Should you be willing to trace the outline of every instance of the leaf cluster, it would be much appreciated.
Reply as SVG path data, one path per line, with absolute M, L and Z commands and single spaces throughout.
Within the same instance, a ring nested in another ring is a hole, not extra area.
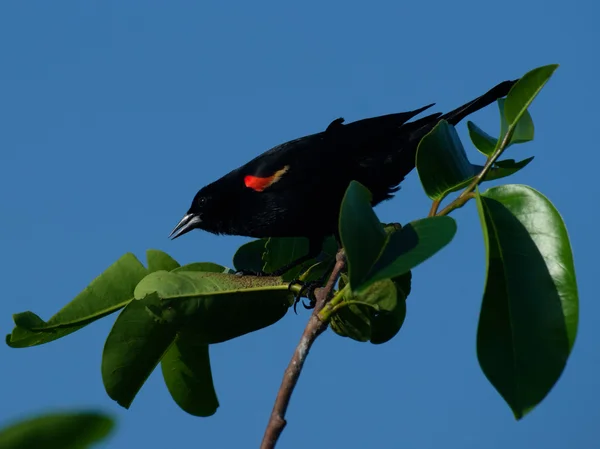
M 381 223 L 372 208 L 369 190 L 354 180 L 347 188 L 339 213 L 339 234 L 348 265 L 330 299 L 317 315 L 337 334 L 360 342 L 385 343 L 399 333 L 406 316 L 406 303 L 411 290 L 412 270 L 449 244 L 457 231 L 457 222 L 448 214 L 472 201 L 478 207 L 486 250 L 487 272 L 477 335 L 477 355 L 483 372 L 519 418 L 536 406 L 548 393 L 563 372 L 577 333 L 578 295 L 571 249 L 564 221 L 550 201 L 531 187 L 515 184 L 499 185 L 480 193 L 481 183 L 506 178 L 528 166 L 534 158 L 500 159 L 506 150 L 534 139 L 534 124 L 528 108 L 558 66 L 552 65 L 531 70 L 515 84 L 505 99 L 499 100 L 500 134 L 496 139 L 472 122 L 467 123 L 472 144 L 486 159 L 484 164 L 471 163 L 454 127 L 443 120 L 419 143 L 416 159 L 417 174 L 432 204 L 430 216 L 402 225 Z M 308 282 L 330 274 L 338 247 L 333 237 L 326 242 L 323 254 L 281 277 L 236 276 L 235 271 L 210 262 L 181 265 L 163 251 L 148 250 L 146 267 L 132 254 L 125 254 L 47 322 L 30 311 L 14 315 L 15 328 L 5 341 L 10 347 L 20 348 L 49 343 L 113 313 L 120 312 L 105 343 L 102 361 L 102 376 L 108 396 L 128 408 L 150 374 L 160 364 L 164 380 L 175 402 L 185 411 L 196 416 L 214 415 L 219 405 L 213 383 L 209 347 L 270 326 L 284 317 L 300 287 L 290 281 L 297 278 Z M 308 252 L 308 242 L 302 238 L 257 239 L 240 247 L 233 258 L 234 270 L 273 271 Z M 441 204 L 456 192 L 460 192 L 442 209 Z

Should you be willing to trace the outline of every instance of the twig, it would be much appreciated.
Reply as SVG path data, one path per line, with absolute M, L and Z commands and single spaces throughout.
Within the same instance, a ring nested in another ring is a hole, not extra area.
M 438 216 L 447 215 L 454 210 L 463 207 L 467 202 L 475 197 L 474 191 L 477 187 L 484 179 L 487 174 L 494 164 L 504 151 L 510 142 L 516 128 L 516 124 L 512 124 L 507 130 L 501 141 L 497 142 L 496 148 L 483 167 L 481 171 L 461 193 L 457 198 L 439 212 L 437 210 L 441 201 L 440 199 L 433 202 L 429 215 L 430 216 Z
M 442 198 L 436 200 L 434 200 L 431 207 L 428 217 L 432 217 L 435 216 L 440 205 Z
M 318 316 L 319 311 L 325 306 L 346 262 L 343 249 L 336 254 L 336 263 L 325 287 L 315 290 L 316 303 L 299 343 L 284 373 L 283 379 L 260 447 L 262 449 L 274 449 L 277 442 L 286 424 L 285 415 L 294 389 L 309 351 L 317 337 L 327 328 L 327 322 L 321 321 Z

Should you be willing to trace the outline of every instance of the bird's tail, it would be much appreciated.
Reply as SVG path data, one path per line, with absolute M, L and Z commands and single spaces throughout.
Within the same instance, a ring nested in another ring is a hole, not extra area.
M 445 120 L 454 125 L 458 124 L 465 117 L 491 104 L 500 98 L 505 97 L 517 80 L 501 82 L 481 96 L 445 114 L 433 114 L 404 124 L 400 129 L 400 133 L 409 138 L 403 137 L 398 144 L 400 151 L 388 155 L 384 169 L 373 175 L 387 181 L 388 187 L 385 192 L 379 192 L 374 196 L 375 203 L 390 198 L 399 189 L 398 185 L 415 166 L 415 160 L 418 144 L 423 137 L 432 130 L 440 120 Z
M 481 96 L 466 104 L 441 116 L 440 120 L 444 119 L 453 125 L 458 124 L 463 118 L 489 105 L 499 99 L 507 95 L 512 87 L 516 83 L 517 79 L 510 81 L 505 81 L 497 85 Z

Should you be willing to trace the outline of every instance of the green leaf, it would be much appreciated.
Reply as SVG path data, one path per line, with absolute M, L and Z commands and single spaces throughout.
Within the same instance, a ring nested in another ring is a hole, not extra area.
M 339 228 L 340 236 L 347 258 L 349 282 L 353 289 L 358 288 L 377 259 L 385 243 L 386 237 L 382 224 L 380 223 L 371 206 L 371 195 L 368 189 L 356 181 L 352 181 L 345 193 L 341 206 L 339 221 Z
M 195 335 L 198 341 L 211 344 L 228 340 L 266 327 L 276 322 L 284 316 L 294 300 L 294 295 L 288 288 L 288 283 L 282 283 L 281 278 L 272 277 L 239 276 L 228 274 L 197 272 L 171 272 L 159 271 L 149 275 L 140 282 L 135 292 L 135 298 L 143 298 L 156 292 L 161 299 L 161 310 L 172 311 L 179 322 L 184 323 L 187 329 Z
M 194 271 L 216 273 L 222 273 L 233 274 L 232 270 L 212 262 L 197 262 L 182 266 L 171 271 L 175 272 L 188 271 Z
M 383 310 L 374 314 L 371 319 L 371 336 L 370 340 L 372 344 L 382 344 L 392 339 L 400 330 L 404 322 L 406 315 L 406 300 L 410 291 L 411 276 L 411 272 L 409 272 L 393 280 L 396 290 L 397 298 L 395 307 L 391 310 Z
M 46 322 L 32 312 L 26 312 L 12 316 L 16 325 L 11 334 L 7 336 L 6 341 L 10 347 L 18 348 L 38 345 L 50 342 L 76 331 L 87 325 L 120 309 L 132 300 L 135 287 L 142 278 L 149 273 L 133 254 L 127 253 L 100 275 L 73 300 Z
M 361 293 L 355 294 L 348 289 L 344 296 L 345 304 L 332 315 L 330 323 L 332 328 L 338 335 L 362 342 L 370 341 L 374 344 L 381 344 L 395 336 L 402 326 L 406 312 L 405 295 L 392 280 L 383 280 L 371 285 Z
M 504 115 L 509 125 L 514 126 L 521 118 L 527 109 L 558 67 L 558 63 L 537 68 L 524 75 L 511 89 L 505 100 Z
M 47 414 L 26 419 L 11 425 L 0 430 L 0 448 L 6 449 L 85 449 L 104 439 L 110 434 L 114 427 L 114 420 L 101 412 L 83 412 L 60 413 Z
M 515 127 L 513 134 L 507 147 L 514 144 L 518 144 L 528 142 L 534 140 L 534 126 L 532 118 L 528 111 L 525 110 Z M 503 138 L 508 130 L 509 125 L 506 119 L 505 108 L 506 99 L 499 99 L 498 104 L 500 112 L 501 122 L 501 132 L 500 134 Z
M 178 337 L 162 359 L 161 364 L 162 371 L 165 382 L 171 395 L 179 407 L 191 415 L 205 417 L 214 415 L 219 405 L 212 378 L 209 354 L 209 345 L 198 341 L 192 336 L 182 333 Z
M 440 200 L 450 193 L 459 190 L 467 185 L 475 174 L 473 166 L 469 161 L 459 137 L 454 127 L 443 119 L 419 142 L 416 158 L 416 166 L 421 183 L 428 197 L 434 200 Z
M 507 185 L 490 189 L 478 197 L 478 206 L 483 229 L 487 255 L 487 276 L 477 335 L 477 350 L 479 362 L 485 375 L 509 405 L 518 420 L 525 415 L 547 395 L 563 371 L 576 336 L 578 319 L 578 295 L 572 254 L 566 229 L 561 217 L 550 201 L 532 188 L 521 185 Z
M 370 308 L 368 307 L 355 304 L 350 304 L 339 309 L 336 313 L 332 315 L 329 323 L 332 330 L 337 334 L 343 337 L 347 337 L 353 340 L 361 342 L 365 342 L 369 341 L 371 337 Z
M 179 326 L 175 312 L 164 308 L 157 294 L 147 295 L 144 299 L 131 301 L 119 315 L 105 343 L 101 367 L 103 382 L 108 395 L 120 405 L 128 409 L 136 395 L 169 348 L 175 339 Z
M 150 249 L 146 251 L 148 270 L 150 272 L 161 270 L 171 271 L 181 266 L 180 264 L 169 255 L 161 250 Z
M 263 254 L 264 271 L 268 273 L 272 272 L 301 257 L 307 254 L 309 249 L 309 242 L 307 238 L 299 237 L 287 237 L 283 238 L 269 238 L 265 246 L 265 250 Z M 290 281 L 297 278 L 301 272 L 314 263 L 314 259 L 304 263 L 300 266 L 295 267 L 284 274 L 281 278 L 286 281 Z
M 513 159 L 509 159 L 495 162 L 494 167 L 489 170 L 484 180 L 485 181 L 490 181 L 503 178 L 511 175 L 519 171 L 529 164 L 534 158 L 533 156 L 517 162 Z M 479 172 L 482 170 L 483 166 L 475 166 L 476 171 Z
M 335 263 L 335 257 L 339 248 L 336 240 L 332 235 L 324 240 L 322 251 L 320 255 L 304 264 L 302 264 L 300 279 L 306 282 L 328 279 L 329 275 L 332 270 Z M 289 276 L 284 276 L 283 280 L 291 280 L 296 278 L 289 279 Z
M 468 120 L 467 125 L 468 129 L 471 140 L 475 147 L 483 154 L 488 157 L 492 155 L 495 149 L 497 143 L 497 139 L 492 137 L 480 128 L 474 123 Z
M 309 248 L 308 239 L 301 237 L 287 238 L 273 238 L 256 240 L 241 246 L 234 256 L 234 265 L 237 270 L 263 271 L 268 273 L 274 271 L 299 258 L 307 253 Z M 324 241 L 322 254 L 317 258 L 312 259 L 286 272 L 281 278 L 285 281 L 290 281 L 297 278 L 311 267 L 311 273 L 306 280 L 315 280 L 323 276 L 328 269 L 331 261 L 337 250 L 337 244 L 334 238 L 330 237 Z
M 263 254 L 265 251 L 265 247 L 268 239 L 259 239 L 247 243 L 243 245 L 238 249 L 233 258 L 233 264 L 236 270 L 240 271 L 243 270 L 248 270 L 256 272 L 263 271 Z
M 383 279 L 392 279 L 402 275 L 434 255 L 451 241 L 456 232 L 456 222 L 451 217 L 445 216 L 431 217 L 411 222 L 400 230 L 391 234 L 380 256 L 370 271 L 366 282 L 360 286 L 361 290 L 373 283 Z

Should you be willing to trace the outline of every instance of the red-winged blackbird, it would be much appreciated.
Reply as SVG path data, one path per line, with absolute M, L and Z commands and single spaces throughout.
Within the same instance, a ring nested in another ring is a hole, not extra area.
M 373 205 L 391 198 L 402 180 L 415 166 L 417 144 L 442 118 L 455 125 L 466 116 L 507 95 L 515 81 L 505 81 L 478 98 L 446 114 L 437 113 L 409 122 L 416 115 L 433 106 L 433 104 L 412 111 L 365 119 L 344 125 L 342 117 L 335 120 L 324 131 L 284 143 L 269 150 L 214 182 L 204 187 L 196 194 L 188 211 L 170 234 L 173 239 L 197 228 L 216 234 L 240 235 L 259 238 L 268 237 L 308 237 L 310 250 L 307 255 L 270 274 L 279 275 L 319 254 L 325 237 L 337 234 L 339 209 L 345 191 L 352 180 L 360 182 L 371 191 Z

